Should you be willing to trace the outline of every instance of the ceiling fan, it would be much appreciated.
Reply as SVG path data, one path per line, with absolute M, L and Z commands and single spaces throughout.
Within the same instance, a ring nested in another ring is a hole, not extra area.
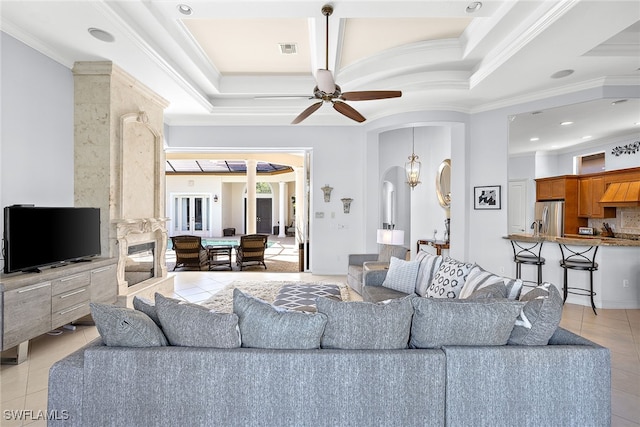
M 326 39 L 325 62 L 325 69 L 318 69 L 316 76 L 317 85 L 314 89 L 313 94 L 313 98 L 320 100 L 306 109 L 293 120 L 291 124 L 297 124 L 301 122 L 321 107 L 324 102 L 330 102 L 335 110 L 353 120 L 359 122 L 363 122 L 367 119 L 352 107 L 342 101 L 358 101 L 371 100 L 401 97 L 402 91 L 355 91 L 342 93 L 340 87 L 335 82 L 332 74 L 328 67 L 329 21 L 329 17 L 333 12 L 333 7 L 325 4 L 322 8 L 322 13 L 326 18 Z

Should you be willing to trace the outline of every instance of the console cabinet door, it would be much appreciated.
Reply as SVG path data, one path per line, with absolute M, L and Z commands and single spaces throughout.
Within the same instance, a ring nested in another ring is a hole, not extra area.
M 95 269 L 91 271 L 91 302 L 110 303 L 114 303 L 117 299 L 118 289 L 116 272 L 117 264 L 113 264 L 111 265 Z
M 15 346 L 34 337 L 47 332 L 51 330 L 51 306 L 52 308 L 51 282 L 45 282 L 9 291 L 5 291 L 3 304 L 4 312 L 4 330 L 2 348 L 7 349 Z

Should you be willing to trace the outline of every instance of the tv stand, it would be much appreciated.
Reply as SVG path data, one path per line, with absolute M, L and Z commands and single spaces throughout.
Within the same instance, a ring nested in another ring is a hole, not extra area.
M 117 258 L 94 258 L 91 263 L 84 262 L 65 265 L 56 268 L 44 269 L 40 272 L 4 275 L 0 275 L 0 334 L 1 351 L 8 353 L 3 355 L 1 362 L 5 364 L 18 364 L 24 362 L 27 358 L 29 340 L 52 330 L 73 322 L 90 314 L 89 302 L 115 303 L 117 299 Z

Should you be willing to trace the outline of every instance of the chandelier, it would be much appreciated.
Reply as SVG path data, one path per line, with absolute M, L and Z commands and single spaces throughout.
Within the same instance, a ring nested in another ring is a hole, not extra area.
M 415 153 L 415 126 L 412 130 L 412 154 L 407 158 L 411 161 L 405 163 L 405 168 L 407 179 L 407 183 L 412 189 L 420 183 L 419 179 L 421 166 L 421 162 L 417 159 L 419 158 Z

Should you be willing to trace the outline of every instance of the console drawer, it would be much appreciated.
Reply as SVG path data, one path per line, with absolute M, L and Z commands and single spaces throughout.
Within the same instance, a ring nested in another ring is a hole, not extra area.
M 89 271 L 62 278 L 52 281 L 52 295 L 55 295 L 68 292 L 68 291 L 85 286 L 89 286 L 91 277 Z
M 82 302 L 89 302 L 90 297 L 89 286 L 87 286 L 74 289 L 70 290 L 64 293 L 57 294 L 52 297 L 52 313 L 63 310 L 70 307 Z
M 74 321 L 81 317 L 88 315 L 90 312 L 89 299 L 66 308 L 54 311 L 51 313 L 52 323 L 51 328 L 54 329 L 56 328 Z

